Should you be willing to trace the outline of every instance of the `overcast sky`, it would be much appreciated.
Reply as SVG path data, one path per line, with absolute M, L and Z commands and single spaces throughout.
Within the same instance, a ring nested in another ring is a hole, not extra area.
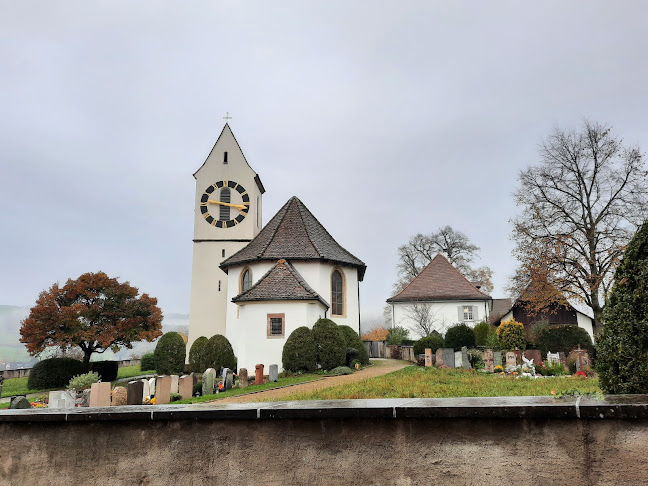
M 0 304 L 32 306 L 40 290 L 85 272 L 102 270 L 154 295 L 165 312 L 189 313 L 195 181 L 192 175 L 204 161 L 223 126 L 226 111 L 233 115 L 230 125 L 247 159 L 264 183 L 264 223 L 293 195 L 298 196 L 341 244 L 369 266 L 360 292 L 364 320 L 378 317 L 395 279 L 396 249 L 416 233 L 429 233 L 446 224 L 465 233 L 481 250 L 479 263 L 494 269 L 495 297 L 502 297 L 515 266 L 510 238 L 518 171 L 538 161 L 537 146 L 555 127 L 578 127 L 584 118 L 610 124 L 628 143 L 648 147 L 648 66 L 646 22 L 648 3 L 587 1 L 497 2 L 258 1 L 250 2 L 75 1 L 0 1 Z

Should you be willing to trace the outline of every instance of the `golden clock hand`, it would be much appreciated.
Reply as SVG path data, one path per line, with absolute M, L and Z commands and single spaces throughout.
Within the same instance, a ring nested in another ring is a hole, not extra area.
M 224 206 L 233 207 L 240 210 L 249 209 L 249 205 L 240 204 L 242 205 L 228 203 L 217 201 L 212 200 L 208 200 L 209 203 L 216 204 Z

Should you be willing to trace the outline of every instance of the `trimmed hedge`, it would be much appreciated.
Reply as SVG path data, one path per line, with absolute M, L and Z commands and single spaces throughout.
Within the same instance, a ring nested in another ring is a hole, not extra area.
M 210 368 L 210 367 L 215 369 L 218 375 L 222 369 L 226 367 L 235 371 L 237 368 L 237 360 L 234 354 L 232 346 L 226 337 L 218 334 L 211 337 L 208 341 L 205 351 L 205 369 Z
M 201 336 L 195 340 L 190 349 L 189 354 L 189 361 L 190 371 L 195 373 L 199 373 L 204 371 L 208 368 L 206 360 L 206 352 L 207 346 L 209 341 L 207 337 Z
M 482 321 L 475 326 L 473 330 L 475 337 L 475 345 L 481 347 L 485 347 L 489 332 L 492 330 L 494 333 L 494 329 L 491 325 L 484 321 Z
M 569 325 L 564 326 L 550 327 L 545 328 L 538 336 L 538 346 L 544 356 L 548 351 L 555 352 L 563 352 L 567 354 L 573 349 L 577 348 L 579 343 L 582 349 L 587 349 L 591 358 L 594 347 L 591 339 L 586 330 L 577 326 Z
M 63 387 L 66 387 L 70 381 L 74 376 L 86 373 L 83 362 L 70 358 L 49 358 L 35 364 L 31 371 L 28 378 L 28 389 L 32 390 Z
M 110 382 L 115 380 L 118 375 L 119 365 L 119 361 L 98 361 L 96 362 L 91 362 L 91 371 L 96 372 L 99 376 L 102 382 Z
M 147 371 L 154 370 L 156 369 L 155 362 L 155 354 L 153 353 L 146 353 L 141 357 L 140 366 L 140 370 L 143 371 Z
M 465 324 L 458 324 L 451 327 L 446 331 L 445 340 L 445 347 L 454 349 L 455 351 L 459 351 L 464 346 L 469 349 L 475 347 L 475 336 L 472 328 Z
M 317 361 L 324 370 L 331 370 L 339 366 L 344 366 L 346 359 L 346 343 L 342 332 L 333 320 L 325 319 L 319 319 L 312 328 L 313 337 L 317 346 Z
M 292 372 L 309 371 L 313 371 L 316 369 L 317 349 L 311 330 L 305 326 L 301 326 L 294 330 L 287 339 L 284 345 L 282 353 L 282 365 L 284 369 Z
M 154 352 L 155 358 L 155 368 L 157 373 L 161 375 L 179 374 L 183 372 L 186 353 L 186 345 L 183 338 L 176 332 L 169 332 L 161 336 L 157 344 Z
M 344 325 L 339 325 L 338 328 L 342 334 L 346 344 L 346 348 L 353 348 L 357 350 L 358 354 L 357 358 L 359 362 L 363 365 L 369 365 L 369 354 L 366 349 L 360 337 L 350 326 Z M 349 361 L 347 358 L 347 364 L 354 360 Z
M 414 355 L 424 354 L 426 348 L 431 348 L 433 355 L 439 348 L 443 348 L 445 345 L 445 341 L 443 337 L 438 333 L 428 336 L 424 337 L 414 343 L 413 347 Z

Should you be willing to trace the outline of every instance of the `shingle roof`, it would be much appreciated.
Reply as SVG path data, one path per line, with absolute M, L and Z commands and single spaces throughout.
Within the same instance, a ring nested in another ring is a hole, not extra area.
M 397 295 L 390 298 L 386 302 L 415 301 L 456 300 L 490 300 L 490 296 L 480 291 L 469 281 L 441 254 L 437 254 L 427 266 Z
M 492 309 L 489 315 L 489 324 L 495 324 L 511 310 L 513 306 L 513 303 L 511 299 L 506 298 L 504 299 L 493 299 L 493 304 Z
M 233 298 L 231 301 L 235 303 L 244 302 L 286 300 L 287 301 L 317 300 L 329 309 L 330 305 L 314 290 L 307 284 L 303 278 L 291 264 L 285 260 L 281 259 L 260 279 L 249 289 Z
M 337 243 L 323 226 L 297 197 L 292 197 L 277 213 L 252 241 L 242 249 L 221 263 L 220 267 L 226 271 L 230 266 L 262 260 L 312 260 L 327 261 L 357 267 L 359 274 L 359 280 L 363 279 L 366 268 L 365 264 Z

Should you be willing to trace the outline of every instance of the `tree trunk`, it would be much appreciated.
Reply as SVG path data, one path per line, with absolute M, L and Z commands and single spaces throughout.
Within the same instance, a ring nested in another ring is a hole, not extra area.
M 90 359 L 93 352 L 92 350 L 88 349 L 84 351 L 84 358 L 83 360 L 85 371 L 88 372 L 90 371 Z
M 603 310 L 599 303 L 598 294 L 598 288 L 596 292 L 591 292 L 591 307 L 593 312 L 594 318 L 594 334 L 595 336 L 602 330 L 603 326 Z

